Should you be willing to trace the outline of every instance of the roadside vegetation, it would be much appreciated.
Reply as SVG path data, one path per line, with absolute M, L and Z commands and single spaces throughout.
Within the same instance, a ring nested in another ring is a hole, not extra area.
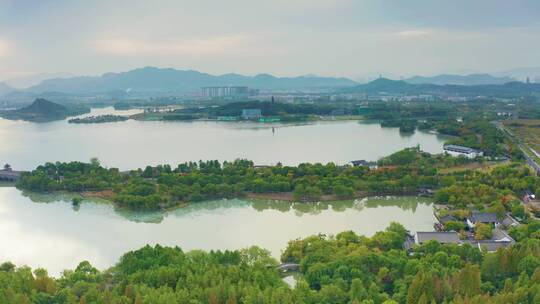
M 505 122 L 505 126 L 511 130 L 521 141 L 523 143 L 537 152 L 535 153 L 540 153 L 540 119 L 517 119 L 515 120 L 509 120 Z M 532 153 L 529 155 L 538 161 L 540 161 L 540 156 L 534 153 Z

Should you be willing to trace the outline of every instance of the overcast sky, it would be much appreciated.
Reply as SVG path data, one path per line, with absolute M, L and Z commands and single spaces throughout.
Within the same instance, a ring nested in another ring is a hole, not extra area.
M 59 0 L 0 0 L 0 80 L 39 73 L 68 73 L 80 75 L 92 75 L 147 66 L 170 67 L 181 69 L 192 69 L 215 74 L 232 72 L 246 74 L 269 73 L 281 76 L 312 74 L 357 78 L 380 73 L 395 77 L 416 74 L 427 75 L 444 72 L 463 73 L 473 71 L 491 72 L 524 66 L 540 66 L 540 1 L 536 0 L 273 0 L 172 0 L 168 1 L 110 0 L 75 1 Z

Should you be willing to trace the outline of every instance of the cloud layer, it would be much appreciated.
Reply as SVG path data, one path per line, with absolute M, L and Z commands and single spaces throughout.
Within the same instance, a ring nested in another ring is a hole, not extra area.
M 401 76 L 470 70 L 490 72 L 520 66 L 540 65 L 540 2 L 533 0 L 505 1 L 501 0 L 409 1 L 387 0 L 247 0 L 212 1 L 163 0 L 159 1 L 126 0 L 110 1 L 103 0 L 87 1 L 28 1 L 2 0 L 0 6 L 0 80 L 18 75 L 46 72 L 52 73 L 99 74 L 104 72 L 125 70 L 148 65 L 200 70 L 216 74 L 232 72 L 251 74 L 265 72 L 280 75 L 314 74 L 355 77 L 385 73 Z
M 8 55 L 10 51 L 10 47 L 7 41 L 6 41 L 1 38 L 0 39 L 0 58 Z
M 97 40 L 94 44 L 96 51 L 116 55 L 130 55 L 134 56 L 141 55 L 208 55 L 215 54 L 217 55 L 225 53 L 244 51 L 254 40 L 250 37 L 246 35 L 232 35 L 228 36 L 211 37 L 206 39 L 160 40 L 153 41 L 151 40 L 138 40 L 122 38 L 116 38 Z

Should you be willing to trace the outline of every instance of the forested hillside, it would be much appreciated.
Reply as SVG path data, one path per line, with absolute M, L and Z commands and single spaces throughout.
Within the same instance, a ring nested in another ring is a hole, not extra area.
M 125 254 L 115 266 L 105 271 L 99 271 L 87 262 L 81 262 L 75 270 L 67 270 L 58 278 L 50 277 L 45 269 L 32 270 L 27 267 L 18 267 L 8 262 L 0 265 L 0 303 L 14 304 L 27 303 L 138 303 L 164 304 L 177 303 L 247 303 L 269 303 L 298 304 L 305 303 L 350 304 L 432 303 L 481 304 L 540 303 L 540 223 L 533 221 L 513 232 L 520 242 L 510 249 L 502 249 L 495 253 L 483 254 L 476 248 L 469 246 L 443 245 L 433 242 L 415 248 L 409 253 L 402 249 L 406 231 L 401 225 L 395 224 L 369 238 L 346 231 L 333 237 L 321 235 L 291 241 L 281 256 L 282 261 L 299 263 L 301 275 L 295 287 L 291 288 L 281 280 L 276 261 L 265 250 L 255 247 L 239 251 L 185 252 L 178 248 L 148 246 Z

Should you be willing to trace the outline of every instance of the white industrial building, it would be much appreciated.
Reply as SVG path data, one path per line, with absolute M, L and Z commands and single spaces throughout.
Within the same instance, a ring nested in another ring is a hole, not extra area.
M 447 153 L 453 156 L 464 156 L 470 158 L 475 158 L 479 156 L 483 156 L 483 152 L 472 148 L 462 146 L 454 145 L 444 145 L 443 150 Z

